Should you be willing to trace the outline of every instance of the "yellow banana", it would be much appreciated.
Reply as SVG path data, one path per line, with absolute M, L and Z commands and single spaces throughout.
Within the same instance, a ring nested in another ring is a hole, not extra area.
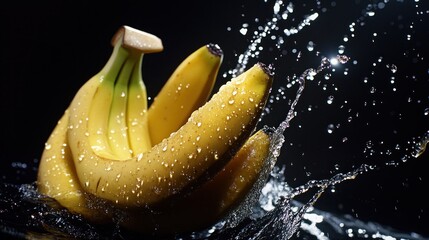
M 111 212 L 95 205 L 103 201 L 105 208 L 120 207 L 128 218 L 123 222 L 124 226 L 137 230 L 158 228 L 161 232 L 190 230 L 207 226 L 221 218 L 242 200 L 258 177 L 262 164 L 268 155 L 269 137 L 262 129 L 249 138 L 254 130 L 271 89 L 272 79 L 271 71 L 260 62 L 227 83 L 207 102 L 224 54 L 217 45 L 211 44 L 202 47 L 186 58 L 176 69 L 155 99 L 151 107 L 147 110 L 146 89 L 141 76 L 141 66 L 143 53 L 162 51 L 162 42 L 155 36 L 124 26 L 117 32 L 112 41 L 114 48 L 112 55 L 105 67 L 81 87 L 48 140 L 40 162 L 37 184 L 40 192 L 55 199 L 63 206 L 90 219 L 98 221 L 110 219 Z M 204 200 L 208 209 L 198 206 Z M 149 205 L 150 213 L 144 211 Z M 183 222 L 181 218 L 192 219 Z
M 149 210 L 127 212 L 127 216 L 122 224 L 127 228 L 137 231 L 143 231 L 149 233 L 160 235 L 198 230 L 209 227 L 221 219 L 242 201 L 250 191 L 258 179 L 269 154 L 270 136 L 263 130 L 259 130 L 249 138 L 240 150 L 222 170 L 210 180 L 192 192 L 174 200 L 165 202 L 160 206 L 153 207 Z
M 94 152 L 88 134 L 88 122 L 97 120 L 88 117 L 91 110 L 90 105 L 97 88 L 79 90 L 72 102 L 70 108 L 68 139 L 75 164 L 77 174 L 85 191 L 99 197 L 124 206 L 143 206 L 154 203 L 176 194 L 184 188 L 194 185 L 222 168 L 249 136 L 254 129 L 271 88 L 271 77 L 267 72 L 267 68 L 259 63 L 224 85 L 204 106 L 192 113 L 188 121 L 177 131 L 142 155 L 125 161 L 119 161 L 114 158 L 99 155 Z
M 223 57 L 223 53 L 219 46 L 214 44 L 209 44 L 199 48 L 185 59 L 181 63 L 176 69 L 158 94 L 155 98 L 148 111 L 149 128 L 151 139 L 153 145 L 160 143 L 163 139 L 168 137 L 172 133 L 176 131 L 185 123 L 192 112 L 204 104 L 210 95 L 214 85 Z
M 98 221 L 102 220 L 104 213 L 102 214 L 93 207 L 90 207 L 75 171 L 74 161 L 69 147 L 67 133 L 69 127 L 69 110 L 67 109 L 50 136 L 41 157 L 38 171 L 37 184 L 39 192 L 55 199 L 63 206 L 73 212 L 81 214 L 88 218 Z M 124 26 L 117 33 L 112 40 L 112 44 L 116 46 L 112 55 L 118 54 L 118 60 L 112 57 L 108 62 L 102 71 L 86 83 L 82 88 L 89 89 L 95 89 L 99 88 L 98 94 L 100 95 L 98 106 L 103 105 L 100 108 L 110 107 L 113 91 L 113 81 L 106 80 L 107 70 L 118 72 L 121 65 L 114 61 L 124 61 L 125 49 L 134 46 L 138 51 L 146 53 L 161 51 L 163 47 L 161 41 L 155 36 Z M 138 105 L 131 108 L 145 108 L 142 110 L 138 110 L 139 116 L 135 119 L 130 132 L 130 136 L 135 136 L 141 132 L 146 133 L 139 140 L 142 144 L 138 147 L 150 148 L 147 126 L 147 121 L 138 121 L 147 117 L 145 113 L 147 105 L 139 105 L 139 102 L 146 103 L 146 94 L 144 84 L 140 81 L 141 77 L 139 67 L 141 67 L 141 57 L 137 63 L 132 76 L 131 85 L 136 86 L 131 88 L 130 95 L 129 105 L 133 106 Z M 94 108 L 92 114 L 101 120 L 98 125 L 92 125 L 88 127 L 93 137 L 92 142 L 93 151 L 103 155 L 111 156 L 109 142 L 104 133 L 107 133 L 108 125 L 109 113 L 104 111 L 96 112 Z M 130 137 L 132 143 L 137 142 L 131 137 Z M 141 42 L 143 37 L 145 42 Z M 103 84 L 107 86 L 100 87 Z
M 83 195 L 85 193 L 75 189 L 80 189 L 80 184 L 74 171 L 73 162 L 71 156 L 70 150 L 67 144 L 66 138 L 68 118 L 68 111 L 66 111 L 59 121 L 49 138 L 45 144 L 45 148 L 42 155 L 38 173 L 38 190 L 43 193 L 55 199 L 63 206 L 67 208 L 72 208 L 74 212 L 82 213 L 86 211 L 85 207 L 86 205 Z M 56 179 L 55 182 L 51 180 Z
M 153 35 L 124 26 L 117 33 L 111 42 L 114 46 L 114 50 L 111 57 L 106 65 L 101 71 L 81 87 L 83 93 L 95 91 L 93 98 L 87 103 L 80 103 L 82 108 L 89 107 L 91 108 L 88 115 L 88 132 L 91 147 L 97 155 L 112 159 L 121 160 L 127 159 L 131 156 L 128 141 L 128 137 L 125 108 L 127 95 L 126 88 L 130 79 L 135 79 L 130 82 L 141 81 L 140 69 L 133 71 L 133 67 L 140 67 L 143 53 L 148 53 L 160 51 L 164 48 L 160 39 Z M 147 133 L 147 123 L 143 122 L 134 122 L 133 128 L 144 128 Z M 133 92 L 141 90 L 141 84 L 132 84 L 138 89 L 132 89 Z M 116 88 L 116 96 L 113 95 Z M 129 76 L 132 71 L 133 76 Z M 141 96 L 145 97 L 146 93 Z M 133 102 L 135 97 L 132 97 Z
M 85 194 L 81 187 L 74 168 L 74 165 L 69 147 L 67 143 L 68 113 L 67 109 L 56 126 L 45 144 L 45 148 L 42 154 L 37 179 L 37 186 L 39 192 L 54 199 L 62 206 L 74 213 L 81 214 L 85 217 L 99 223 L 107 221 L 108 211 L 101 211 L 89 206 Z

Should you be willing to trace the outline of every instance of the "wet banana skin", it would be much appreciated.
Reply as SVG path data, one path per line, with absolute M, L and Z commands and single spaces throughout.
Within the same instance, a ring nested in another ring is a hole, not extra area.
M 262 64 L 257 64 L 227 83 L 208 101 L 222 58 L 222 52 L 216 44 L 203 46 L 187 57 L 172 75 L 154 101 L 153 106 L 147 109 L 145 86 L 141 77 L 141 66 L 143 54 L 162 50 L 162 43 L 157 37 L 123 25 L 113 38 L 114 52 L 103 70 L 82 86 L 47 141 L 41 159 L 38 175 L 38 188 L 41 193 L 53 198 L 71 211 L 97 222 L 110 221 L 115 208 L 126 213 L 121 225 L 134 230 L 151 229 L 155 226 L 163 232 L 176 231 L 186 231 L 209 225 L 222 217 L 234 206 L 238 204 L 258 176 L 260 164 L 266 159 L 270 139 L 263 131 L 259 131 L 251 137 L 266 101 L 272 84 L 272 75 L 267 67 Z M 167 124 L 170 130 L 151 136 L 149 130 Z M 205 212 L 195 207 L 202 200 L 209 202 Z M 178 86 L 192 86 L 192 91 L 178 92 Z M 173 106 L 182 106 L 188 101 L 192 107 L 186 106 L 187 111 L 181 111 Z M 184 225 L 180 224 L 182 218 L 193 219 Z M 173 111 L 178 118 L 166 118 Z M 151 214 L 141 210 L 152 206 Z M 101 202 L 106 204 L 106 208 L 98 207 Z M 219 197 L 206 199 L 214 193 Z M 168 229 L 172 222 L 176 226 Z
M 230 212 L 233 208 L 237 207 L 249 192 L 260 176 L 260 173 L 269 154 L 270 136 L 264 130 L 260 130 L 249 138 L 241 149 L 221 171 L 210 180 L 206 182 L 201 186 L 188 194 L 181 194 L 179 198 L 170 199 L 150 208 L 150 210 L 130 211 L 124 216 L 124 226 L 128 229 L 167 236 L 173 233 L 181 233 L 200 230 L 207 228 L 219 221 Z

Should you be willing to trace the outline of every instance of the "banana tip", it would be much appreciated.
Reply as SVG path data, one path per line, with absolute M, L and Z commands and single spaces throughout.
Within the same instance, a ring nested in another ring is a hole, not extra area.
M 223 51 L 219 46 L 219 45 L 211 43 L 210 43 L 206 45 L 209 51 L 214 55 L 220 57 L 223 55 Z
M 273 65 L 271 64 L 268 65 L 264 63 L 260 62 L 257 63 L 261 68 L 267 75 L 272 77 L 273 75 L 274 77 L 274 73 L 275 69 Z

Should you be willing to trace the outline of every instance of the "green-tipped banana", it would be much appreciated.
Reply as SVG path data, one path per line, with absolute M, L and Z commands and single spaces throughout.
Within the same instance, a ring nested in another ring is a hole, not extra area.
M 140 54 L 137 56 L 133 56 L 133 54 L 128 54 L 130 55 L 124 63 L 118 76 L 115 82 L 113 94 L 113 98 L 111 102 L 109 117 L 108 126 L 107 136 L 109 141 L 109 145 L 113 153 L 117 159 L 125 160 L 131 158 L 132 154 L 128 138 L 127 115 L 128 86 L 132 70 L 137 62 L 136 58 L 140 58 Z M 97 105 L 93 106 L 98 108 Z
M 130 211 L 122 224 L 127 228 L 139 231 L 155 233 L 159 235 L 199 230 L 211 226 L 220 220 L 235 207 L 241 203 L 259 178 L 260 173 L 269 154 L 270 136 L 261 129 L 249 138 L 240 150 L 222 170 L 210 180 L 205 183 L 199 188 L 190 193 L 170 201 L 165 202 L 160 206 L 148 210 L 136 211 Z
M 50 136 L 41 157 L 39 166 L 37 183 L 39 192 L 55 199 L 63 206 L 67 208 L 72 212 L 79 213 L 89 218 L 97 221 L 102 220 L 104 214 L 90 207 L 86 198 L 80 182 L 76 174 L 74 161 L 69 146 L 67 132 L 70 127 L 69 122 L 69 110 L 67 109 Z M 96 125 L 92 125 L 88 126 L 88 134 L 92 135 L 92 150 L 98 154 L 113 157 L 109 145 L 109 141 L 106 135 L 108 129 L 109 111 L 101 111 L 101 109 L 110 108 L 110 103 L 113 96 L 113 87 L 114 80 L 109 82 L 107 71 L 113 71 L 118 72 L 121 66 L 118 62 L 124 61 L 125 57 L 123 53 L 133 46 L 135 46 L 137 52 L 148 53 L 160 51 L 163 49 L 161 41 L 153 35 L 136 30 L 127 26 L 123 26 L 113 38 L 112 43 L 115 47 L 113 54 L 117 59 L 112 57 L 101 72 L 85 83 L 84 87 L 85 91 L 91 89 L 97 89 L 98 99 L 99 103 L 91 102 L 95 106 L 99 105 L 99 109 L 94 107 L 92 113 L 94 117 L 103 120 Z M 146 112 L 147 105 L 146 92 L 142 81 L 139 67 L 141 67 L 141 57 L 137 62 L 135 69 L 132 75 L 129 105 L 129 109 L 132 109 L 133 123 L 129 134 L 131 143 L 142 142 L 138 146 L 144 150 L 150 149 L 150 141 L 147 128 L 147 121 L 140 121 L 147 118 L 146 114 L 140 114 Z M 136 134 L 144 133 L 134 141 Z M 83 102 L 82 105 L 87 106 L 88 104 Z
M 155 98 L 149 109 L 148 114 L 149 128 L 152 144 L 159 144 L 163 139 L 168 137 L 171 133 L 177 131 L 187 120 L 191 113 L 197 109 L 205 103 L 211 94 L 223 56 L 222 50 L 216 44 L 210 44 L 201 47 L 190 55 L 178 66 L 169 79 Z
M 132 150 L 132 156 L 135 157 L 141 156 L 144 152 L 148 151 L 152 146 L 150 139 L 148 123 L 147 112 L 147 97 L 146 88 L 142 79 L 141 73 L 142 63 L 141 59 L 134 67 L 131 79 L 129 85 L 128 93 L 127 118 L 127 122 L 129 143 Z
M 170 231 L 183 231 L 205 226 L 216 221 L 241 201 L 256 180 L 268 151 L 269 137 L 261 130 L 249 139 L 259 119 L 271 88 L 272 77 L 269 69 L 262 64 L 257 64 L 227 83 L 208 101 L 222 58 L 222 52 L 217 45 L 210 44 L 200 48 L 185 59 L 176 69 L 147 111 L 146 89 L 141 76 L 142 54 L 162 51 L 162 42 L 155 36 L 124 26 L 117 32 L 112 41 L 114 48 L 112 55 L 105 67 L 81 87 L 48 141 L 42 156 L 38 176 L 39 191 L 55 199 L 63 206 L 90 219 L 99 221 L 109 219 L 111 212 L 99 211 L 92 200 L 98 199 L 97 203 L 105 202 L 110 207 L 118 207 L 131 217 L 122 224 L 131 228 L 140 229 L 134 222 L 145 224 L 141 229 L 151 229 L 156 225 L 160 230 L 168 232 L 168 224 L 180 221 L 179 216 L 186 217 L 188 211 L 192 220 L 187 224 L 179 224 Z M 203 201 L 208 196 L 214 196 L 207 200 L 210 208 L 206 211 L 196 206 L 196 202 Z M 162 214 L 142 219 L 148 206 Z M 147 219 L 159 221 L 152 226 Z M 141 217 L 134 214 L 141 213 Z
M 88 110 L 87 134 L 93 150 L 97 155 L 111 159 L 122 160 L 129 159 L 134 151 L 130 147 L 129 141 L 137 141 L 134 133 L 130 139 L 128 132 L 126 115 L 128 92 L 128 83 L 132 81 L 131 87 L 129 91 L 134 94 L 129 98 L 135 101 L 135 93 L 140 93 L 141 97 L 145 98 L 144 103 L 147 101 L 144 85 L 141 79 L 140 69 L 143 53 L 149 53 L 163 50 L 162 42 L 155 36 L 127 27 L 123 27 L 117 32 L 112 41 L 114 48 L 112 55 L 105 67 L 99 73 L 93 77 L 81 87 L 83 94 L 91 94 L 91 99 L 87 99 L 88 102 L 78 103 L 79 106 L 73 106 L 74 109 L 84 109 Z M 148 132 L 147 122 L 143 120 L 147 117 L 145 112 L 146 108 L 139 111 L 143 115 L 133 122 L 132 129 L 143 128 L 142 132 Z M 142 143 L 137 150 L 150 148 L 150 139 L 146 139 L 137 142 Z M 138 107 L 132 101 L 130 103 L 132 107 Z M 142 105 L 142 107 L 147 107 L 147 103 Z

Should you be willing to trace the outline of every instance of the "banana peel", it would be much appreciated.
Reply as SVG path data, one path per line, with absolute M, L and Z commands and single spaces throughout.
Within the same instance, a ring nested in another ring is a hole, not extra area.
M 198 188 L 191 192 L 186 194 L 182 194 L 174 199 L 170 199 L 148 209 L 144 209 L 127 212 L 122 220 L 125 227 L 135 231 L 143 231 L 147 233 L 156 233 L 156 235 L 168 235 L 172 233 L 181 233 L 202 230 L 218 222 L 224 218 L 235 208 L 241 203 L 259 178 L 265 162 L 269 154 L 270 140 L 270 135 L 262 129 L 249 138 L 240 150 L 220 172 L 211 179 Z
M 168 137 L 172 133 L 178 130 L 188 119 L 191 113 L 203 105 L 208 99 L 211 94 L 223 57 L 223 53 L 220 47 L 215 44 L 208 44 L 199 48 L 181 62 L 172 74 L 155 98 L 148 111 L 148 119 L 150 127 L 149 129 L 151 141 L 153 145 L 160 143 L 164 139 Z
M 260 62 L 225 84 L 209 99 L 224 54 L 218 46 L 212 44 L 201 47 L 185 59 L 174 72 L 148 109 L 146 91 L 141 75 L 143 54 L 161 51 L 163 47 L 160 39 L 155 36 L 124 25 L 117 32 L 111 41 L 114 48 L 112 55 L 104 68 L 81 87 L 47 141 L 39 166 L 37 185 L 40 192 L 58 201 L 62 206 L 95 222 L 105 222 L 111 220 L 114 208 L 124 212 L 126 216 L 120 224 L 135 231 L 150 231 L 157 229 L 164 233 L 190 231 L 208 226 L 219 220 L 240 203 L 258 177 L 263 163 L 269 154 L 270 137 L 262 130 L 254 132 L 268 97 L 272 83 L 272 74 L 269 68 Z M 106 207 L 93 207 L 100 203 L 105 203 Z M 198 203 L 202 201 L 206 203 L 203 207 Z

